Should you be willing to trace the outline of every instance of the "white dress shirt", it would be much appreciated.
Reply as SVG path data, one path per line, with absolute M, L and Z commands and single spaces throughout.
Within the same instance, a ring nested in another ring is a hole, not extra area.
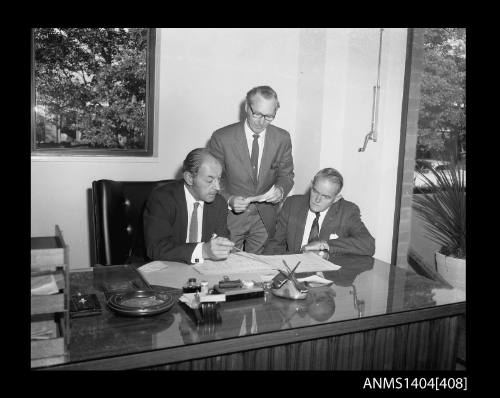
M 266 129 L 264 129 L 261 133 L 257 134 L 259 135 L 258 141 L 259 147 L 259 151 L 257 167 L 258 173 L 257 171 L 257 176 L 259 175 L 259 171 L 261 163 L 261 160 L 263 152 L 265 140 Z M 247 143 L 248 148 L 250 157 L 251 157 L 253 141 L 254 140 L 253 135 L 255 134 L 248 125 L 248 121 L 246 120 L 245 119 L 244 127 Z
M 309 237 L 311 228 L 314 220 L 316 218 L 316 214 L 309 209 L 308 210 L 308 214 L 306 220 L 302 242 L 301 247 L 307 244 L 308 242 Z M 326 209 L 324 211 L 320 212 L 320 216 L 318 221 L 319 231 L 321 231 L 322 224 L 325 216 L 328 211 L 333 204 L 342 198 L 342 195 L 338 195 L 335 199 L 333 203 Z
M 184 183 L 184 188 L 186 200 L 188 221 L 187 224 L 186 243 L 189 243 L 189 229 L 191 221 L 194 204 L 196 202 L 200 203 L 197 209 L 197 218 L 198 222 L 197 235 L 197 242 L 201 242 L 196 245 L 195 249 L 192 254 L 191 263 L 203 263 L 202 248 L 203 242 L 201 241 L 202 237 L 203 213 L 204 201 L 196 201 Z

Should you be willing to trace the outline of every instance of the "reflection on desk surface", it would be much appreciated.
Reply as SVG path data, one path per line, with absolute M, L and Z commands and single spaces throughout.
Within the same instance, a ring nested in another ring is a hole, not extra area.
M 409 270 L 405 270 L 367 256 L 344 256 L 335 258 L 335 263 L 342 266 L 340 270 L 322 272 L 325 278 L 333 281 L 333 285 L 311 288 L 306 300 L 290 300 L 274 296 L 268 291 L 264 297 L 222 303 L 218 305 L 221 322 L 209 324 L 199 324 L 178 303 L 168 312 L 145 318 L 128 318 L 112 313 L 105 304 L 105 296 L 95 276 L 104 271 L 96 269 L 86 272 L 78 270 L 71 272 L 70 279 L 72 292 L 96 293 L 103 307 L 102 315 L 85 318 L 76 318 L 71 321 L 70 361 L 100 358 L 155 349 L 193 344 L 210 341 L 250 336 L 271 332 L 328 323 L 374 317 L 397 312 L 430 307 L 465 301 L 465 295 L 445 286 L 440 282 L 427 279 Z M 168 267 L 156 272 L 165 272 L 166 280 L 183 281 L 194 271 L 186 264 L 168 263 Z M 108 278 L 112 273 L 110 268 L 105 270 Z M 312 273 L 301 273 L 298 277 L 308 276 Z

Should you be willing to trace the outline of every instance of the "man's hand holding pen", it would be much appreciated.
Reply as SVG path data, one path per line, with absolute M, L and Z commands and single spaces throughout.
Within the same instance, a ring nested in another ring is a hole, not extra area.
M 204 258 L 215 260 L 222 260 L 227 258 L 231 250 L 234 246 L 234 243 L 228 239 L 224 237 L 219 237 L 214 233 L 209 241 L 204 243 L 202 247 L 202 253 Z

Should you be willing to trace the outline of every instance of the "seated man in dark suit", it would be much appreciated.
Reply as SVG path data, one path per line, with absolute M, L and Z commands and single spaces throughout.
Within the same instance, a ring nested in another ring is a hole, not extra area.
M 222 169 L 220 162 L 206 148 L 197 148 L 189 153 L 183 163 L 183 179 L 167 183 L 156 188 L 151 194 L 146 204 L 144 216 L 144 230 L 147 255 L 152 260 L 176 261 L 190 263 L 202 263 L 204 259 L 221 260 L 227 258 L 234 245 L 228 238 L 229 234 L 227 227 L 227 202 L 218 194 Z
M 343 178 L 339 172 L 332 168 L 326 168 L 319 171 L 314 177 L 309 195 L 294 195 L 286 199 L 278 217 L 275 236 L 266 244 L 263 254 L 273 254 L 296 253 L 311 251 L 318 253 L 322 251 L 328 257 L 346 254 L 368 255 L 372 256 L 375 251 L 375 241 L 361 220 L 358 206 L 351 202 L 344 200 L 340 194 L 343 184 Z

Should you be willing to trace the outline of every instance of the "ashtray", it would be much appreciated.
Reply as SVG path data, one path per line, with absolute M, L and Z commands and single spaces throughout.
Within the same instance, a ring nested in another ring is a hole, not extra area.
M 175 304 L 176 300 L 175 296 L 167 292 L 160 292 L 150 289 L 145 290 L 140 290 L 117 293 L 111 294 L 107 302 L 108 307 L 113 311 L 119 314 L 127 316 L 149 316 L 158 314 L 167 311 Z

